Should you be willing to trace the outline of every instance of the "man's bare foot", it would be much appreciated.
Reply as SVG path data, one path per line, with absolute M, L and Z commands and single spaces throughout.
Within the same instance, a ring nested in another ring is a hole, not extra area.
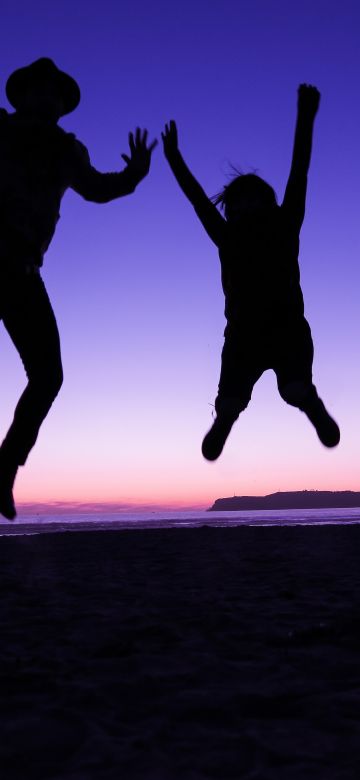
M 5 459 L 0 452 L 0 512 L 6 519 L 13 520 L 16 516 L 16 509 L 13 496 L 13 487 L 18 467 L 7 463 Z

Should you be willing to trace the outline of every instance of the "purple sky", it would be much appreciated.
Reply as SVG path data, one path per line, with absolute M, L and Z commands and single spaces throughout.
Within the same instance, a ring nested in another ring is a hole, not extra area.
M 176 118 L 184 157 L 210 196 L 221 188 L 233 162 L 245 171 L 256 168 L 282 198 L 290 165 L 296 109 L 296 93 L 299 82 L 314 83 L 323 94 L 316 124 L 305 221 L 302 233 L 300 261 L 306 313 L 312 328 L 315 345 L 314 379 L 319 391 L 342 428 L 342 442 L 335 452 L 325 451 L 305 418 L 278 398 L 274 374 L 268 371 L 256 386 L 251 405 L 236 425 L 220 462 L 210 465 L 201 458 L 200 440 L 209 427 L 217 387 L 224 321 L 218 255 L 176 184 L 158 145 L 150 174 L 133 196 L 105 205 L 88 204 L 70 190 L 65 196 L 56 236 L 46 256 L 43 275 L 55 309 L 62 338 L 65 383 L 15 488 L 18 500 L 76 500 L 208 504 L 217 496 L 305 488 L 360 489 L 358 465 L 360 460 L 359 261 L 360 154 L 359 55 L 360 10 L 357 2 L 305 1 L 295 7 L 284 0 L 183 0 L 178 4 L 153 0 L 33 2 L 3 1 L 1 36 L 2 104 L 8 107 L 3 88 L 11 70 L 47 55 L 79 81 L 83 97 L 78 109 L 62 121 L 63 128 L 71 130 L 87 145 L 93 164 L 103 171 L 122 169 L 121 153 L 127 151 L 127 133 L 137 125 L 148 128 L 150 137 L 159 136 L 165 120 Z M 0 426 L 5 431 L 24 381 L 21 363 L 2 328 L 0 334 L 1 365 Z

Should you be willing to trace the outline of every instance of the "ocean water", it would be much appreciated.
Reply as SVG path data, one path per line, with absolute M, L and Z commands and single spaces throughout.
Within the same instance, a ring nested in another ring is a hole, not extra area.
M 12 523 L 0 517 L 0 536 L 19 534 L 28 535 L 43 533 L 69 532 L 78 531 L 135 530 L 169 528 L 223 527 L 246 526 L 279 526 L 324 525 L 340 524 L 345 525 L 360 523 L 360 508 L 344 509 L 271 510 L 263 511 L 213 512 L 202 510 L 183 511 L 111 512 L 71 513 L 28 514 L 20 511 L 18 518 Z

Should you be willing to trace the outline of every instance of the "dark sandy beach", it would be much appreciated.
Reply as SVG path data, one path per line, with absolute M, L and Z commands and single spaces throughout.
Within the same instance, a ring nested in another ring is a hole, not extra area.
M 360 525 L 353 526 L 212 528 L 109 532 L 69 533 L 0 538 L 1 640 L 1 728 L 0 769 L 3 780 L 120 780 L 196 780 L 204 778 L 263 780 L 356 780 L 360 769 Z

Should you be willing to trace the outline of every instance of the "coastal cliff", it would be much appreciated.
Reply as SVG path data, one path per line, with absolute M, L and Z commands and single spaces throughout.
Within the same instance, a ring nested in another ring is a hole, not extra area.
M 279 492 L 263 496 L 236 496 L 216 499 L 214 503 L 207 511 L 236 511 L 296 509 L 345 508 L 355 508 L 360 507 L 360 492 L 350 491 L 327 491 L 305 490 L 301 491 Z

